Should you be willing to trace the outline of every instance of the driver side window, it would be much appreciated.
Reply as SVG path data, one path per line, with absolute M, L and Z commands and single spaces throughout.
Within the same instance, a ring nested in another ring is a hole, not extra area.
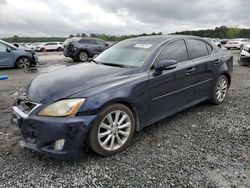
M 189 58 L 188 57 L 187 48 L 185 43 L 184 40 L 177 40 L 167 45 L 162 51 L 157 58 L 157 61 L 155 62 L 158 62 L 162 60 L 176 60 L 177 62 L 178 63 L 186 61 L 188 61 Z

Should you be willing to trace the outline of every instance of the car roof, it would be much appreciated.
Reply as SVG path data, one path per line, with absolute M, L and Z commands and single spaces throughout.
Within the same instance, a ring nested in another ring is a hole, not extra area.
M 183 38 L 201 39 L 203 38 L 199 37 L 188 35 L 155 35 L 151 36 L 143 36 L 129 39 L 127 40 L 134 41 L 143 41 L 152 42 L 156 42 L 160 43 L 169 41 L 174 39 Z

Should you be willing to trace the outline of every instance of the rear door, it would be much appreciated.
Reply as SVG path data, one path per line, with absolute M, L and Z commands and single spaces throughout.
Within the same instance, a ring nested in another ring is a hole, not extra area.
M 152 121 L 156 121 L 176 112 L 184 108 L 195 100 L 195 96 L 194 85 L 196 80 L 193 68 L 193 63 L 189 59 L 186 45 L 185 41 L 181 39 L 172 42 L 166 45 L 158 56 L 154 63 L 155 64 L 159 63 L 162 60 L 177 60 L 177 68 L 170 70 L 164 70 L 161 75 L 154 76 L 154 69 L 150 70 L 149 75 L 150 104 L 151 113 Z
M 216 54 L 212 54 L 213 50 L 213 47 L 205 41 L 197 39 L 188 39 L 187 41 L 189 54 L 190 56 L 190 60 L 192 60 L 194 69 L 195 69 L 194 76 L 196 77 L 195 86 L 195 100 L 202 100 L 207 98 L 212 95 L 213 90 L 214 72 L 218 63 L 220 63 L 220 58 L 217 57 Z
M 7 51 L 6 48 L 7 50 L 7 46 L 5 44 L 1 43 L 0 44 L 0 67 L 7 67 L 12 66 L 14 65 L 13 52 L 11 51 Z

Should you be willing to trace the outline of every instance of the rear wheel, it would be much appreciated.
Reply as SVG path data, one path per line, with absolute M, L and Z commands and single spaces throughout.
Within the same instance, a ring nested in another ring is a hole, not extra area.
M 22 69 L 27 68 L 31 66 L 31 62 L 29 58 L 27 57 L 21 57 L 17 59 L 16 63 L 16 67 Z
M 83 62 L 87 61 L 88 57 L 88 55 L 86 51 L 80 51 L 78 54 L 78 60 L 82 62 Z
M 228 47 L 225 49 L 230 50 L 230 48 Z
M 57 51 L 61 52 L 63 50 L 62 47 L 58 47 L 57 50 Z
M 96 122 L 93 126 L 90 132 L 88 140 L 90 146 L 92 150 L 101 155 L 105 156 L 109 156 L 117 153 L 125 149 L 128 145 L 132 138 L 134 132 L 135 126 L 135 122 L 134 117 L 132 113 L 129 108 L 121 104 L 113 104 L 102 110 Z
M 229 86 L 229 83 L 227 77 L 224 75 L 223 75 L 219 77 L 216 83 L 213 94 L 213 98 L 211 100 L 212 103 L 217 104 L 217 105 L 222 103 L 225 99 L 226 98 Z

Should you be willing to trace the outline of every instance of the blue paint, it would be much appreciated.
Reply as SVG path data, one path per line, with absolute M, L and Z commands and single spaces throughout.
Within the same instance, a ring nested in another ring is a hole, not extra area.
M 8 78 L 8 76 L 6 75 L 0 75 L 0 80 L 7 80 Z

